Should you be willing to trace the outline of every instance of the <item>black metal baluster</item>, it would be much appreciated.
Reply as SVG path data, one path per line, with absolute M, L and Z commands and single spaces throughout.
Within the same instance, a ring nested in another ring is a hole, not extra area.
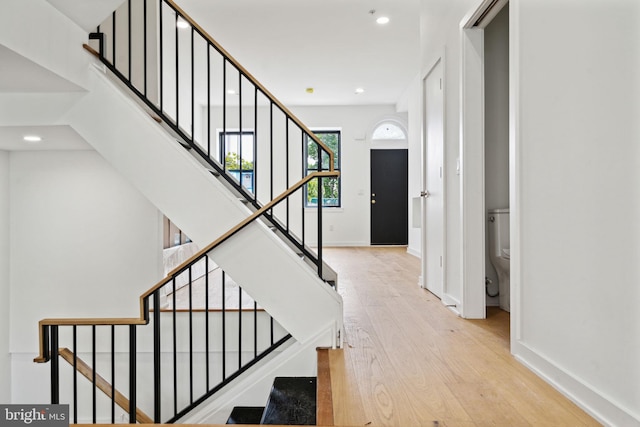
M 222 133 L 222 139 L 220 142 L 220 148 L 221 160 L 223 171 L 227 171 L 226 158 L 226 144 L 227 140 L 226 121 L 226 110 L 227 106 L 226 99 L 227 98 L 226 65 L 227 60 L 225 56 L 223 59 L 223 76 L 222 93 L 223 97 L 222 108 L 223 119 L 222 122 L 223 126 Z
M 143 38 L 143 48 L 144 52 L 143 53 L 144 58 L 143 71 L 144 75 L 143 80 L 143 92 L 146 99 L 147 95 L 147 0 L 143 0 L 143 29 L 144 33 Z
M 112 390 L 111 397 L 111 423 L 115 425 L 115 396 L 116 386 L 115 363 L 115 325 L 110 325 L 111 333 L 111 386 Z M 74 364 L 75 362 L 75 350 L 74 352 Z
M 273 176 L 274 166 L 273 143 L 274 138 L 273 125 L 273 109 L 274 103 L 270 101 L 270 200 L 273 200 L 274 196 L 274 180 Z M 273 214 L 273 207 L 270 211 L 270 214 Z
M 305 247 L 305 211 L 306 203 L 308 199 L 308 183 L 300 190 L 302 191 L 301 224 L 302 228 L 301 232 L 302 246 Z M 307 159 L 308 153 L 308 149 L 306 143 L 306 133 L 301 131 L 302 162 L 301 164 L 302 168 L 302 177 L 304 178 L 307 174 L 308 161 Z
M 127 26 L 128 24 L 128 78 L 129 82 L 133 83 L 132 74 L 132 25 L 131 20 L 132 22 L 131 15 L 132 15 L 131 0 L 128 0 L 128 18 L 127 16 L 128 21 Z
M 258 133 L 258 89 L 257 85 L 254 85 L 254 126 L 253 149 L 253 172 L 252 183 L 253 189 L 254 201 L 258 201 L 258 181 L 257 177 L 258 169 L 257 165 L 258 163 Z
M 50 331 L 51 335 L 50 337 L 51 345 L 50 343 L 51 379 L 51 404 L 59 404 L 60 397 L 59 392 L 59 371 L 58 332 L 58 325 L 50 325 Z
M 180 129 L 179 116 L 179 30 L 178 25 L 179 17 L 176 11 L 175 18 L 175 57 L 176 65 L 175 63 L 176 71 L 175 83 L 176 89 L 175 87 L 176 107 L 176 127 Z
M 254 306 L 253 310 L 254 316 L 254 359 L 255 357 L 256 359 L 257 355 L 258 337 L 257 339 L 258 331 L 257 310 L 257 303 L 254 299 Z
M 130 325 L 129 328 L 129 397 L 129 424 L 136 424 L 136 409 L 137 403 L 136 399 L 137 387 L 137 365 L 136 367 L 137 359 L 136 330 L 136 325 Z
M 91 325 L 92 333 L 92 412 L 92 416 L 93 424 L 97 424 L 97 392 L 96 377 L 97 373 L 96 358 L 96 325 Z
M 318 226 L 317 227 L 318 238 L 317 247 L 317 259 L 318 275 L 322 280 L 322 251 L 323 239 L 322 228 L 323 204 L 322 177 L 318 177 L 318 186 L 317 219 Z M 322 153 L 321 148 L 318 144 L 318 172 L 321 172 L 322 168 Z
M 225 302 L 226 294 L 226 275 L 224 271 L 222 271 L 222 308 L 221 312 L 222 318 L 222 376 L 223 382 L 226 378 L 226 306 Z
M 159 0 L 159 64 L 159 109 L 162 114 L 163 112 L 163 104 L 164 84 L 163 79 L 164 75 L 163 70 L 164 69 L 163 58 L 164 49 L 163 44 L 163 4 L 164 4 L 163 0 Z
M 239 314 L 238 321 L 238 369 L 242 368 L 242 292 L 242 288 L 238 285 L 238 316 Z
M 189 267 L 188 272 L 188 276 L 189 306 L 189 371 L 190 393 L 190 403 L 193 403 L 193 315 L 192 292 L 192 269 L 193 268 Z
M 161 376 L 161 339 L 160 316 L 161 312 L 160 293 L 159 289 L 153 293 L 153 314 L 154 356 L 154 423 L 161 423 L 161 391 L 162 387 Z
M 116 12 L 115 10 L 112 14 L 112 63 L 115 69 L 116 65 Z
M 286 185 L 285 183 L 285 188 L 289 189 L 289 127 L 289 116 L 285 114 L 285 175 L 286 173 L 285 179 Z M 285 215 L 286 231 L 289 232 L 289 197 L 287 197 L 285 201 L 285 209 L 286 207 Z
M 270 316 L 270 342 L 273 347 L 274 341 L 274 321 L 273 317 Z
M 209 258 L 205 253 L 205 321 L 205 360 L 206 382 L 206 390 L 209 391 L 210 389 L 210 360 L 209 337 Z
M 78 398 L 77 375 L 77 326 L 73 325 L 72 329 L 73 333 L 72 343 L 73 355 L 73 372 L 74 370 L 73 379 L 73 399 L 74 409 L 73 414 L 74 424 L 77 424 L 77 415 L 78 411 L 77 410 Z
M 174 415 L 178 413 L 177 406 L 177 341 L 176 308 L 176 282 L 175 277 L 172 280 L 172 295 L 173 299 L 172 308 L 172 316 L 173 324 L 172 322 L 173 346 L 173 383 L 174 391 L 173 395 L 174 411 Z
M 211 67 L 210 60 L 211 62 L 210 53 L 211 48 L 207 42 L 207 103 L 207 158 L 210 158 L 211 154 Z
M 238 110 L 239 120 L 239 136 L 238 147 L 239 169 L 239 185 L 242 191 L 243 190 L 242 186 L 243 180 L 243 168 L 242 164 L 243 156 L 243 125 L 242 102 L 242 74 L 238 71 L 238 90 L 239 106 Z M 241 192 L 244 193 L 244 191 Z
M 189 27 L 191 28 L 191 138 L 192 142 L 195 142 L 195 83 L 194 50 L 194 35 L 195 31 L 193 27 Z

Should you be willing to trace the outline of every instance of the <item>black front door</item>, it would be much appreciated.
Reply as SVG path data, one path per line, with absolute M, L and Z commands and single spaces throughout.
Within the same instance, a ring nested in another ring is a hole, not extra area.
M 371 245 L 406 245 L 408 241 L 408 149 L 393 149 L 387 150 L 377 149 L 371 151 Z

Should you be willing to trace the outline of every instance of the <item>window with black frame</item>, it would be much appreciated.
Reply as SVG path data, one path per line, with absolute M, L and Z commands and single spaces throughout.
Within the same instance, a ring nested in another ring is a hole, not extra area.
M 228 131 L 219 133 L 220 150 L 225 161 L 225 170 L 232 176 L 245 188 L 253 194 L 254 188 L 254 131 Z
M 328 154 L 320 149 L 319 145 L 311 138 L 307 136 L 305 145 L 306 151 L 306 168 L 307 174 L 318 171 L 326 171 L 330 170 L 330 159 Z M 341 207 L 340 184 L 340 177 L 331 177 L 329 178 L 322 178 L 322 207 Z M 322 130 L 313 132 L 324 144 L 334 152 L 334 170 L 339 171 L 340 165 L 341 132 L 336 130 Z M 318 204 L 318 180 L 314 179 L 307 184 L 306 190 L 305 207 L 316 207 Z M 318 153 L 321 153 L 320 168 L 318 164 L 319 160 Z

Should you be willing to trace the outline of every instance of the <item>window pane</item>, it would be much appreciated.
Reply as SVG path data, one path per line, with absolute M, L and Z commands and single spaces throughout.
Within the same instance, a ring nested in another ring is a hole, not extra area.
M 254 136 L 253 132 L 247 131 L 241 132 L 233 131 L 220 134 L 220 141 L 225 160 L 225 168 L 228 174 L 232 176 L 244 187 L 250 192 L 253 192 L 254 184 Z
M 324 143 L 333 151 L 334 155 L 334 169 L 339 169 L 339 133 L 335 132 L 330 133 L 319 133 L 318 136 L 320 140 Z M 322 169 L 329 169 L 329 155 L 323 151 L 322 154 Z
M 307 140 L 307 174 L 318 170 L 318 156 L 320 153 L 321 159 L 321 170 L 330 170 L 330 157 L 324 150 L 320 149 L 319 145 L 309 137 Z M 329 207 L 338 207 L 341 205 L 340 198 L 340 178 L 322 178 L 322 205 Z M 340 131 L 319 131 L 314 133 L 326 146 L 334 152 L 334 170 L 340 170 Z M 314 179 L 307 184 L 306 189 L 306 207 L 313 207 L 318 205 L 318 180 Z
M 339 178 L 322 178 L 322 206 L 340 207 L 339 188 Z M 314 179 L 307 184 L 307 206 L 317 206 L 318 202 L 318 180 Z

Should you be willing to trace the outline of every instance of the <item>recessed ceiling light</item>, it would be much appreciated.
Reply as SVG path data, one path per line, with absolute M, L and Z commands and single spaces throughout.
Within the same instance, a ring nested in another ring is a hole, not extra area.
M 180 17 L 177 21 L 176 26 L 181 29 L 186 29 L 190 27 L 190 24 L 185 20 L 181 18 Z
M 305 89 L 305 92 L 309 94 L 313 94 L 314 93 L 314 89 L 313 87 L 309 87 Z
M 383 25 L 389 23 L 390 19 L 389 18 L 385 16 L 382 16 L 378 18 L 377 17 L 376 22 L 379 24 Z
M 359 87 L 360 88 L 356 88 L 355 90 L 355 94 L 361 94 L 365 92 L 365 90 L 364 89 Z
M 42 140 L 43 139 L 39 136 L 35 135 L 28 135 L 23 137 L 23 140 L 27 142 L 41 142 Z

